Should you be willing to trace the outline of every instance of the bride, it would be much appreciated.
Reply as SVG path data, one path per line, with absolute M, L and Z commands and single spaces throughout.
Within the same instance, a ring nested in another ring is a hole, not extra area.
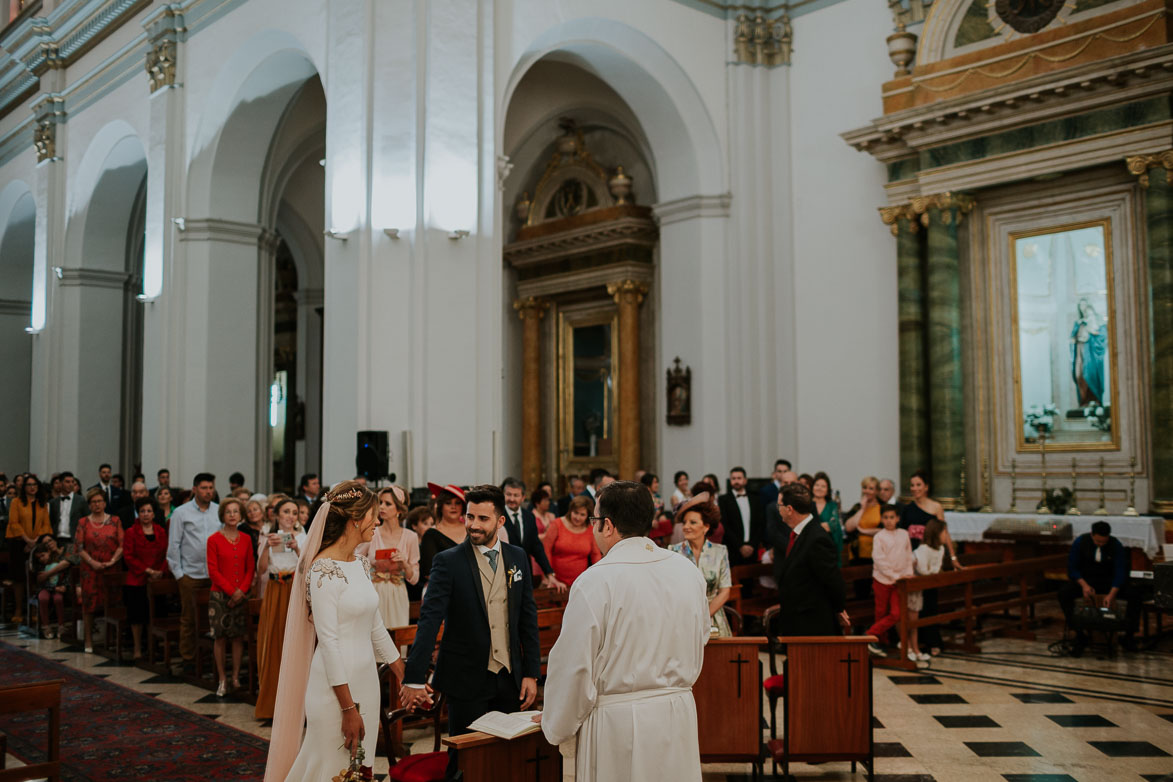
M 378 596 L 370 578 L 371 564 L 353 552 L 358 545 L 371 542 L 377 523 L 377 496 L 356 481 L 345 481 L 329 492 L 314 519 L 297 567 L 297 585 L 290 598 L 275 715 L 264 782 L 321 782 L 332 778 L 348 767 L 361 746 L 368 763 L 374 759 L 378 731 L 379 687 L 376 659 L 391 663 L 397 679 L 402 680 L 403 664 L 378 612 Z

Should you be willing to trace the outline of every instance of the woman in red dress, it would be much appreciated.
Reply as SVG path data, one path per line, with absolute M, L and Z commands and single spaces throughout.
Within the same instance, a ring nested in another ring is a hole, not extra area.
M 93 653 L 92 629 L 94 612 L 104 603 L 103 572 L 116 564 L 122 556 L 124 535 L 122 526 L 118 520 L 106 513 L 106 496 L 99 487 L 93 487 L 86 494 L 90 515 L 80 520 L 75 535 L 76 548 L 81 560 L 81 599 L 84 622 L 84 645 L 86 653 Z
M 569 587 L 578 576 L 590 565 L 600 560 L 602 556 L 592 531 L 589 517 L 595 504 L 589 496 L 581 495 L 571 500 L 566 516 L 555 520 L 547 527 L 543 542 L 555 576 Z
M 138 520 L 125 532 L 124 539 L 127 573 L 123 590 L 123 598 L 133 637 L 133 659 L 137 660 L 142 658 L 142 631 L 149 618 L 149 610 L 147 584 L 160 578 L 168 572 L 166 557 L 168 543 L 167 534 L 162 522 L 163 513 L 155 499 L 148 496 L 139 498 L 134 504 Z

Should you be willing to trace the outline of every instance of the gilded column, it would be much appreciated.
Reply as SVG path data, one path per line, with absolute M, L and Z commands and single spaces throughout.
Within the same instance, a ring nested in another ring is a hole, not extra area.
M 1173 150 L 1159 154 L 1130 157 L 1126 160 L 1130 172 L 1139 176 L 1145 194 L 1150 316 L 1150 385 L 1151 432 L 1149 440 L 1153 456 L 1153 468 L 1150 487 L 1152 509 L 1163 514 L 1173 512 L 1173 211 Z
M 880 209 L 881 217 L 897 238 L 898 308 L 900 475 L 898 491 L 906 491 L 912 472 L 929 466 L 929 437 L 925 350 L 926 329 L 922 256 L 922 235 L 917 218 L 908 204 Z
M 634 280 L 625 280 L 608 284 L 608 292 L 618 304 L 619 336 L 619 366 L 617 395 L 618 419 L 618 455 L 619 477 L 630 481 L 640 465 L 640 434 L 639 349 L 639 322 L 640 306 L 648 291 L 647 284 Z
M 961 322 L 959 226 L 965 214 L 973 208 L 973 198 L 957 194 L 945 193 L 913 199 L 912 206 L 926 228 L 927 253 L 925 311 L 927 346 L 928 419 L 932 494 L 947 508 L 952 507 L 959 496 L 961 461 L 965 453 L 963 373 L 961 346 Z
M 523 324 L 523 340 L 522 361 L 523 365 L 522 412 L 522 477 L 528 488 L 536 487 L 541 478 L 541 443 L 542 429 L 540 387 L 540 323 L 549 305 L 548 301 L 531 297 L 514 301 L 514 306 Z

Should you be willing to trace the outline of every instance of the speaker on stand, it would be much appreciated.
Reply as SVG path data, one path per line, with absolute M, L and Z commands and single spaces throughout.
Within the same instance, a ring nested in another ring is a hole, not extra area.
M 385 478 L 389 477 L 389 437 L 387 431 L 366 430 L 357 432 L 356 441 L 356 454 L 355 461 L 357 474 L 376 484 Z

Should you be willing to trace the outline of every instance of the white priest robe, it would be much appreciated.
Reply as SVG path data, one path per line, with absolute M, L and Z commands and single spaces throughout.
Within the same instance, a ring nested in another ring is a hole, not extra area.
M 541 727 L 548 741 L 557 745 L 577 737 L 575 771 L 577 782 L 701 782 L 696 708 L 691 689 L 702 669 L 704 648 L 710 632 L 706 586 L 699 569 L 683 556 L 656 546 L 649 538 L 624 538 L 573 582 L 559 637 L 549 656 Z

